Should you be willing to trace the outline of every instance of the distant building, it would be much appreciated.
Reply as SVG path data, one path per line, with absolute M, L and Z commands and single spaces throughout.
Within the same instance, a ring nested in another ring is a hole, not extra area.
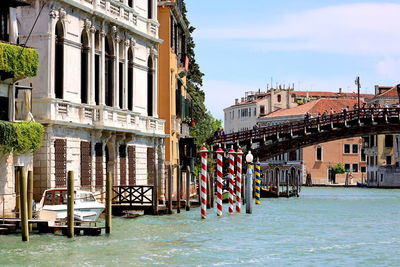
M 373 187 L 400 187 L 400 134 L 395 134 L 393 135 L 372 135 L 364 137 L 364 149 L 368 159 L 368 186 Z M 376 96 L 366 103 L 373 105 L 378 105 L 382 107 L 387 106 L 399 105 L 398 86 L 391 87 L 383 86 L 376 86 L 375 88 Z
M 348 178 L 348 183 L 353 183 L 360 182 L 366 175 L 366 159 L 362 152 L 362 143 L 361 138 L 350 138 L 323 143 L 303 148 L 302 149 L 281 155 L 267 161 L 267 165 L 273 165 L 276 170 L 284 167 L 289 163 L 293 165 L 303 165 L 303 184 L 305 180 L 306 173 L 310 173 L 313 184 L 344 184 L 346 181 L 346 174 L 339 174 L 334 177 L 331 167 L 339 163 L 343 163 L 347 173 Z M 304 114 L 308 113 L 312 116 L 321 115 L 325 112 L 329 113 L 331 109 L 336 113 L 347 107 L 352 107 L 357 103 L 357 99 L 335 99 L 323 98 L 289 109 L 279 110 L 258 119 L 258 121 L 261 127 L 286 123 L 291 121 L 304 119 Z

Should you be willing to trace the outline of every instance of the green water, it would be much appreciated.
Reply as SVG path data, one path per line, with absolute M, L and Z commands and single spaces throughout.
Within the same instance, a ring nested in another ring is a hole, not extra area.
M 113 232 L 110 236 L 88 237 L 80 237 L 70 240 L 65 237 L 50 235 L 32 235 L 30 243 L 22 243 L 19 236 L 0 236 L 0 266 L 149 266 L 159 264 L 183 266 L 217 266 L 221 265 L 260 266 L 400 266 L 400 190 L 383 190 L 348 188 L 304 188 L 300 198 L 284 199 L 263 199 L 261 206 L 254 206 L 253 215 L 239 214 L 229 215 L 225 212 L 223 217 L 218 218 L 210 209 L 207 220 L 201 220 L 199 208 L 171 216 L 145 216 L 135 219 L 126 219 L 118 218 L 113 220 Z

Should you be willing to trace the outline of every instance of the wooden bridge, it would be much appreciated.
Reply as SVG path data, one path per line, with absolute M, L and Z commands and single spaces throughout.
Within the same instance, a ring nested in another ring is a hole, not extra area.
M 252 153 L 261 160 L 265 160 L 281 154 L 316 144 L 347 138 L 378 134 L 391 134 L 400 133 L 400 108 L 364 108 L 311 118 L 307 119 L 292 121 L 286 123 L 245 131 L 215 137 L 208 143 L 216 147 L 219 145 L 224 146 L 228 145 L 240 146 L 245 150 L 252 149 Z

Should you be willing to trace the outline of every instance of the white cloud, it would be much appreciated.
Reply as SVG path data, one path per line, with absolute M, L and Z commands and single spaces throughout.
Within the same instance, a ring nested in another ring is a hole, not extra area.
M 245 41 L 248 46 L 258 49 L 267 50 L 290 50 L 313 51 L 368 55 L 400 55 L 400 9 L 400 4 L 386 3 L 363 3 L 361 4 L 353 4 L 333 6 L 305 11 L 299 13 L 284 15 L 274 19 L 268 18 L 263 21 L 252 21 L 242 22 L 224 27 L 199 28 L 196 33 L 196 39 L 212 39 Z

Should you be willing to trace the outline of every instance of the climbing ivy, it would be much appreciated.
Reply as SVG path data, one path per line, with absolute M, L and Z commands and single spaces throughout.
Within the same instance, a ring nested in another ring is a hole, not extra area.
M 0 42 L 0 70 L 11 73 L 14 77 L 19 79 L 23 78 L 36 76 L 37 74 L 39 63 L 39 57 L 38 53 L 35 49 L 23 47 L 15 45 Z
M 12 152 L 15 154 L 25 154 L 25 153 L 37 151 L 41 146 L 43 138 L 44 128 L 40 123 L 32 122 L 23 122 L 13 123 L 2 121 L 0 121 L 0 147 L 1 152 L 6 153 Z

